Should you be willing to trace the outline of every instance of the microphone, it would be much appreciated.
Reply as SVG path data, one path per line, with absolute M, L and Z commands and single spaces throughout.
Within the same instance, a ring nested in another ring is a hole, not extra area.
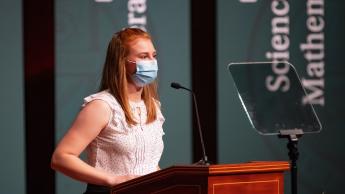
M 202 159 L 198 162 L 194 164 L 201 165 L 210 165 L 210 162 L 208 160 L 205 149 L 205 146 L 202 133 L 200 121 L 199 116 L 197 103 L 195 93 L 190 89 L 180 85 L 179 83 L 173 82 L 172 81 L 171 86 L 172 88 L 177 89 L 183 89 L 188 91 L 192 93 L 193 97 L 193 101 L 195 109 L 196 116 L 197 120 L 198 128 L 199 135 L 202 148 L 202 155 L 203 153 Z

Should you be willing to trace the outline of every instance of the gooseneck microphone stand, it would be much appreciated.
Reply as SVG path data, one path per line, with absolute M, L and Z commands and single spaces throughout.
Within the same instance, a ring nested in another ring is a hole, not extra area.
M 197 102 L 195 94 L 192 90 L 183 86 L 182 86 L 178 83 L 173 82 L 172 84 L 171 82 L 171 87 L 175 89 L 183 89 L 189 91 L 193 96 L 193 101 L 195 109 L 194 109 L 196 114 L 198 129 L 200 140 L 202 148 L 202 153 L 203 155 L 201 160 L 194 164 L 199 165 L 210 165 L 210 162 L 209 162 L 206 154 L 204 141 L 203 138 L 199 116 Z

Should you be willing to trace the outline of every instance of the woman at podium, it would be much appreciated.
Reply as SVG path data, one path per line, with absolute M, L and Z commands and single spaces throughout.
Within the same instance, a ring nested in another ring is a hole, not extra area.
M 162 137 L 164 133 L 162 127 L 165 120 L 161 112 L 158 99 L 156 78 L 158 70 L 155 48 L 150 35 L 146 32 L 137 28 L 126 28 L 114 34 L 109 43 L 105 60 L 99 92 L 86 97 L 80 111 L 75 120 L 54 151 L 51 162 L 52 168 L 63 173 L 68 176 L 88 184 L 85 194 L 100 193 L 109 193 L 111 187 L 139 176 L 153 172 L 159 169 L 158 163 L 162 154 L 163 148 Z M 87 161 L 80 160 L 79 155 L 85 150 L 87 154 Z

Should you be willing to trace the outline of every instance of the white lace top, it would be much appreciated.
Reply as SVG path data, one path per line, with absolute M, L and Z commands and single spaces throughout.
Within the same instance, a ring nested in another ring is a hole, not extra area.
M 85 97 L 83 106 L 93 100 L 102 100 L 107 103 L 112 111 L 107 125 L 99 134 L 88 146 L 86 150 L 87 154 L 88 164 L 94 167 L 115 175 L 144 175 L 156 171 L 158 166 L 159 161 L 163 151 L 163 144 L 162 137 L 164 134 L 162 126 L 165 120 L 159 108 L 157 106 L 157 119 L 153 122 L 149 124 L 146 124 L 147 113 L 144 101 L 136 102 L 130 102 L 131 109 L 135 120 L 139 123 L 134 126 L 129 126 L 126 121 L 124 113 L 119 103 L 111 94 L 106 91 L 104 91 Z

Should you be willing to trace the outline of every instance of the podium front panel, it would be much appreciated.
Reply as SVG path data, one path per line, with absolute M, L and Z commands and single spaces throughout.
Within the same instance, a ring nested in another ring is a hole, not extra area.
M 284 182 L 283 177 L 281 173 L 268 173 L 259 174 L 252 175 L 254 174 L 230 175 L 211 177 L 209 177 L 208 192 L 210 194 L 226 194 L 231 192 L 231 194 L 284 194 L 284 186 L 283 188 Z

